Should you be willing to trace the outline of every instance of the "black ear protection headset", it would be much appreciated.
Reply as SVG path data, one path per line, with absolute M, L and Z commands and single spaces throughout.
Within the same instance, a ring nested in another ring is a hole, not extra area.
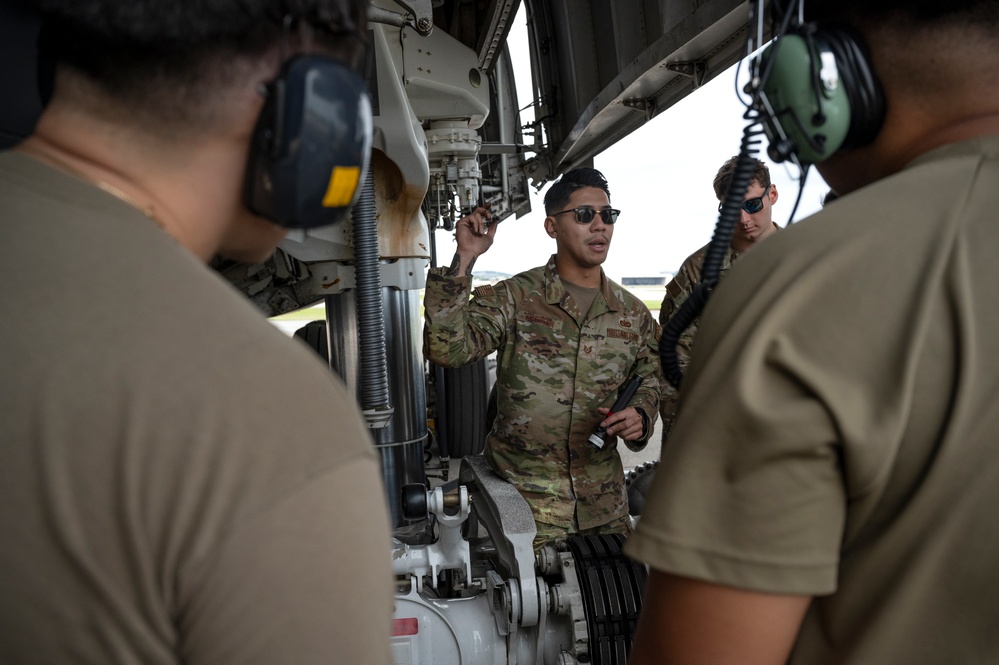
M 793 25 L 763 52 L 759 63 L 761 80 L 758 108 L 764 118 L 764 127 L 770 142 L 769 156 L 776 162 L 782 162 L 794 155 L 800 164 L 820 163 L 839 150 L 860 147 L 871 143 L 882 126 L 885 109 L 883 92 L 869 64 L 866 53 L 859 36 L 846 29 L 818 27 L 810 22 Z
M 244 201 L 251 211 L 287 228 L 310 228 L 332 224 L 345 218 L 358 197 L 369 166 L 372 128 L 372 112 L 364 80 L 346 64 L 326 56 L 309 54 L 296 56 L 285 62 L 278 76 L 266 86 L 266 99 L 251 142 L 244 191 Z M 285 20 L 286 33 L 291 20 Z

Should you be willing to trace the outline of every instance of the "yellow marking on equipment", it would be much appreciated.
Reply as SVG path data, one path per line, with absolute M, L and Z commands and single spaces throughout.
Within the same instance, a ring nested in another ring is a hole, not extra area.
M 358 186 L 360 175 L 360 167 L 338 167 L 334 168 L 330 178 L 329 186 L 322 202 L 323 207 L 343 207 L 350 203 Z

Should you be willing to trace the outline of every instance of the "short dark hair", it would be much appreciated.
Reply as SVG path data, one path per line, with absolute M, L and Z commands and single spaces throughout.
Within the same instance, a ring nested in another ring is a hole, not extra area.
M 29 0 L 43 18 L 39 46 L 44 59 L 82 74 L 106 94 L 153 117 L 174 115 L 216 96 L 217 89 L 235 79 L 251 63 L 286 39 L 290 50 L 307 40 L 321 52 L 349 61 L 363 41 L 359 39 L 366 27 L 366 0 Z M 285 17 L 293 19 L 286 32 L 284 25 Z
M 546 214 L 550 215 L 563 209 L 574 192 L 585 187 L 592 187 L 600 189 L 605 192 L 609 201 L 610 195 L 608 182 L 601 172 L 593 168 L 587 167 L 580 167 L 564 173 L 549 189 L 544 198 L 544 203 Z
M 725 196 L 728 191 L 739 157 L 734 155 L 724 163 L 718 171 L 713 181 L 713 187 L 717 198 L 720 202 Z M 770 186 L 771 182 L 769 169 L 763 161 L 754 158 L 754 168 L 752 181 L 765 188 Z

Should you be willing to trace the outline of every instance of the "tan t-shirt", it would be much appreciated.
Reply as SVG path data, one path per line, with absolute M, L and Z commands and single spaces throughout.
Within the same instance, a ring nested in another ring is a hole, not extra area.
M 598 293 L 600 292 L 600 287 L 587 288 L 567 281 L 562 278 L 562 282 L 565 288 L 572 296 L 580 312 L 585 315 L 589 310 Z
M 310 351 L 277 331 L 247 301 L 137 211 L 96 188 L 16 153 L 0 154 L 0 268 L 3 365 L 0 384 L 0 662 L 164 664 L 390 662 L 389 639 L 393 598 L 389 522 L 376 457 L 352 399 Z
M 625 551 L 661 570 L 745 589 L 818 596 L 806 618 L 792 658 L 793 663 L 999 663 L 994 626 L 999 608 L 999 533 L 994 515 L 999 502 L 999 307 L 994 293 L 999 280 L 999 136 L 945 147 L 920 158 L 906 170 L 837 201 L 836 205 L 774 237 L 739 260 L 706 307 L 685 388 L 684 403 L 635 534 Z

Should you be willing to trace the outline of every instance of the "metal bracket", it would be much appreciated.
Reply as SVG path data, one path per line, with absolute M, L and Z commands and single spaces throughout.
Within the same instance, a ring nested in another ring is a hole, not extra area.
M 397 3 L 401 5 L 414 15 L 411 24 L 423 37 L 429 35 L 432 31 L 434 26 L 433 21 L 433 13 L 432 0 L 396 0 Z
M 424 36 L 429 35 L 433 29 L 432 7 L 431 0 L 396 0 L 399 4 L 406 8 L 410 13 L 404 14 L 372 5 L 368 9 L 368 22 L 395 26 L 401 28 L 407 26 L 411 27 Z
M 338 294 L 356 288 L 356 274 L 354 266 L 344 261 L 331 261 L 311 263 L 312 272 L 309 283 L 309 293 L 322 296 Z M 412 290 L 425 288 L 428 259 L 416 257 L 379 262 L 380 286 L 395 288 L 401 290 Z
M 644 99 L 628 99 L 621 101 L 624 106 L 642 111 L 645 116 L 645 120 L 648 121 L 654 116 L 657 106 L 655 98 L 646 98 Z
M 706 70 L 706 63 L 703 61 L 691 61 L 687 62 L 667 63 L 666 68 L 683 76 L 693 78 L 694 87 L 700 87 L 704 81 Z

